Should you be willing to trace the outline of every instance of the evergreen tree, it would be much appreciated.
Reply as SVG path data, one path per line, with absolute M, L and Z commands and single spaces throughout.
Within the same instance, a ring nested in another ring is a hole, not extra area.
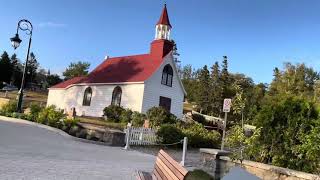
M 26 71 L 26 85 L 31 83 L 35 83 L 37 72 L 37 70 L 39 66 L 39 64 L 33 52 L 31 52 L 29 58 Z
M 201 109 L 201 113 L 205 113 L 206 115 L 210 109 L 210 99 L 211 94 L 210 83 L 210 74 L 208 69 L 206 65 L 205 65 L 200 72 L 199 77 L 199 81 L 198 98 L 198 105 L 199 105 Z
M 18 87 L 19 88 L 21 84 L 22 72 L 22 66 L 17 57 L 16 54 L 13 54 L 10 59 L 11 59 L 12 69 L 12 74 L 11 81 L 13 84 L 14 85 Z
M 211 114 L 214 116 L 219 116 L 221 112 L 222 106 L 222 91 L 221 82 L 220 75 L 221 77 L 219 63 L 217 62 L 215 62 L 213 66 L 211 68 L 211 90 L 212 88 L 211 95 L 211 100 L 210 98 L 212 108 L 211 110 Z
M 51 74 L 47 76 L 48 87 L 49 86 L 50 87 L 59 83 L 63 81 L 60 77 L 59 75 L 55 74 Z
M 230 79 L 228 69 L 228 61 L 227 56 L 223 56 L 222 68 L 221 73 L 221 84 L 222 92 L 222 96 L 223 100 L 225 98 L 229 98 L 231 97 L 229 92 L 230 84 Z
M 1 56 L 0 63 L 0 81 L 8 83 L 10 83 L 12 72 L 12 65 L 8 54 L 5 50 Z

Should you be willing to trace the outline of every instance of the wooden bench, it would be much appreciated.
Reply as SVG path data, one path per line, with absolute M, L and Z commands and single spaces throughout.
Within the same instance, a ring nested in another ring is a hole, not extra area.
M 172 158 L 165 152 L 162 150 L 160 150 L 157 156 L 154 168 L 152 173 L 145 172 L 139 171 L 137 172 L 136 176 L 138 180 L 183 180 L 187 174 L 188 172 L 187 170 Z

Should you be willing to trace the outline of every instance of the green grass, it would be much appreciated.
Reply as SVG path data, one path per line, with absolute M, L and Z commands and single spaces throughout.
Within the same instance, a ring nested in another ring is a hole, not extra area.
M 103 118 L 87 117 L 77 117 L 78 120 L 79 118 L 80 123 L 84 123 L 100 126 L 106 127 L 112 129 L 116 129 L 123 130 L 126 126 L 128 124 L 124 123 L 118 123 L 105 121 Z
M 30 106 L 31 103 L 39 104 L 40 105 L 45 106 L 47 101 L 47 96 L 48 96 L 47 92 L 39 92 L 29 91 L 25 91 L 24 94 L 24 107 Z M 6 93 L 3 91 L 0 92 L 0 97 L 4 97 L 10 99 L 11 100 L 16 100 L 18 93 L 18 91 L 11 91 L 7 92 L 7 95 L 6 97 L 5 96 Z
M 213 180 L 214 178 L 209 174 L 204 171 L 199 169 L 195 169 L 194 171 L 189 172 L 186 178 L 186 180 Z

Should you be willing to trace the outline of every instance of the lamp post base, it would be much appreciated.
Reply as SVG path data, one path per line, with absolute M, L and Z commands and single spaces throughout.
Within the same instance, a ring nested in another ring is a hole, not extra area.
M 18 113 L 22 113 L 22 109 L 23 95 L 23 91 L 21 88 L 18 93 L 18 97 L 17 110 Z

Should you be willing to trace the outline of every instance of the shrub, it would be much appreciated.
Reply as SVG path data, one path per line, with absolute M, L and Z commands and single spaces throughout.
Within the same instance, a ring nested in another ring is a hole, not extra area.
M 8 116 L 8 114 L 10 114 L 14 112 L 16 112 L 17 108 L 17 101 L 10 101 L 10 102 L 2 106 L 1 110 L 1 114 Z
M 70 128 L 74 126 L 76 126 L 79 121 L 79 119 L 75 118 L 74 119 L 70 118 L 65 118 L 64 120 L 63 118 L 62 125 L 65 126 L 66 126 Z
M 30 119 L 31 117 L 34 121 L 38 116 L 39 112 L 42 111 L 43 108 L 41 106 L 37 104 L 31 103 L 30 108 L 30 117 L 31 115 Z
M 204 147 L 213 147 L 217 148 L 219 144 L 220 136 L 220 134 L 216 131 L 209 131 L 203 127 L 204 126 L 198 123 L 195 123 L 190 126 L 185 128 L 182 128 L 182 133 L 183 131 L 184 136 L 188 137 L 188 144 L 193 147 L 197 148 Z
M 157 135 L 161 143 L 165 144 L 169 144 L 177 142 L 183 139 L 183 134 L 181 130 L 174 125 L 170 124 L 162 124 L 157 132 Z
M 52 106 L 47 107 L 40 111 L 37 118 L 37 122 L 40 123 L 50 125 L 48 126 L 58 127 L 59 124 L 61 119 L 64 118 L 63 110 L 56 110 L 56 107 L 52 105 Z
M 133 111 L 132 118 L 132 126 L 135 127 L 142 127 L 146 118 L 146 115 L 138 112 L 136 110 L 134 113 Z
M 162 124 L 171 124 L 175 123 L 177 119 L 175 115 L 172 114 L 166 110 L 162 107 L 153 107 L 147 111 L 147 116 L 150 121 L 150 126 L 153 127 L 158 127 Z
M 120 120 L 122 123 L 126 123 L 131 122 L 132 118 L 132 116 L 133 112 L 129 109 L 124 109 L 121 114 L 120 116 Z
M 104 116 L 106 116 L 108 120 L 115 122 L 120 122 L 120 117 L 122 113 L 124 110 L 125 109 L 120 106 L 112 105 L 107 106 L 109 107 L 104 108 L 103 113 L 104 111 Z

